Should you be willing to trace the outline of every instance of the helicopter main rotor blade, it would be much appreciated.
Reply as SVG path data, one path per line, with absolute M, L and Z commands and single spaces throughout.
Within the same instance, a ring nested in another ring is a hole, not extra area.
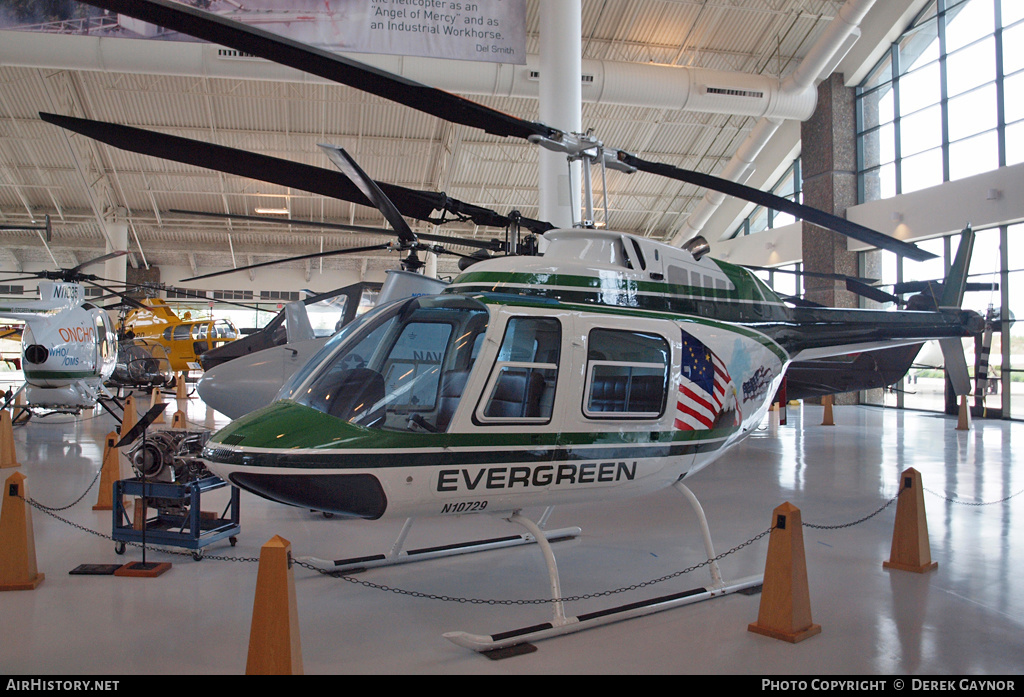
M 875 287 L 851 278 L 846 279 L 846 287 L 848 291 L 880 303 L 892 303 L 899 305 L 900 299 L 896 296 L 885 292 Z
M 136 284 L 135 289 L 146 289 L 152 291 L 172 292 L 176 295 L 181 295 L 191 299 L 201 300 L 208 302 L 213 299 L 199 291 L 175 287 L 169 288 L 163 284 L 144 284 Z M 229 305 L 249 310 L 262 311 L 268 311 L 260 307 L 258 303 L 250 304 L 235 302 L 223 299 L 216 299 L 216 304 Z M 152 311 L 153 307 L 143 305 L 143 310 Z
M 122 302 L 136 309 L 149 310 L 149 308 L 142 303 L 135 299 L 130 297 L 127 293 L 117 291 L 93 280 L 86 281 L 87 282 L 112 296 L 119 297 Z
M 298 219 L 266 216 L 208 212 L 179 209 L 168 209 L 168 213 L 211 218 L 260 222 L 282 225 L 290 225 L 319 228 L 384 235 L 393 235 L 394 231 L 388 228 L 302 220 Z
M 451 122 L 478 128 L 497 135 L 523 138 L 556 149 L 566 146 L 567 134 L 546 125 L 517 118 L 443 91 L 244 24 L 234 20 L 165 0 L 80 0 L 87 4 L 123 14 L 172 30 L 232 48 L 385 98 Z M 690 183 L 774 209 L 874 246 L 920 261 L 935 258 L 932 254 L 913 245 L 831 214 L 725 179 L 661 163 L 651 162 L 619 150 L 616 160 L 627 167 Z
M 743 267 L 755 271 L 764 271 L 816 278 L 845 281 L 850 278 L 866 284 L 875 283 L 879 279 L 874 279 L 859 277 L 852 277 L 844 274 L 820 272 L 815 272 L 791 269 L 786 269 L 774 267 L 767 267 L 742 264 Z
M 845 219 L 764 191 L 715 176 L 656 162 L 645 160 L 634 155 L 619 151 L 618 160 L 639 170 L 696 185 L 776 210 L 882 249 L 920 261 L 936 258 L 933 254 L 911 244 Z
M 42 120 L 120 149 L 293 188 L 363 205 L 372 206 L 363 194 L 340 172 L 228 147 L 118 124 L 40 112 Z M 434 210 L 450 213 L 457 219 L 470 220 L 480 226 L 504 228 L 510 224 L 509 218 L 489 209 L 451 198 L 443 193 L 410 189 L 381 182 L 376 182 L 405 216 L 439 225 L 448 221 L 433 216 Z M 520 224 L 538 234 L 554 228 L 550 222 L 523 218 Z
M 320 146 L 332 161 L 373 204 L 391 225 L 404 245 L 410 245 L 417 242 L 416 236 L 393 203 L 343 148 L 321 144 Z
M 196 211 L 177 209 L 168 209 L 169 213 L 195 216 L 271 223 L 276 224 L 359 232 L 386 235 L 396 235 L 395 231 L 389 228 L 381 228 L 350 225 L 335 223 L 276 218 L 265 216 L 256 216 Z M 500 240 L 485 242 L 450 236 L 425 233 L 417 233 L 417 238 L 452 245 L 460 245 L 480 249 L 496 251 L 500 248 L 501 244 Z
M 393 248 L 389 243 L 376 245 L 314 253 L 275 260 L 202 275 L 181 279 L 182 282 L 204 279 L 228 274 L 287 262 L 349 254 L 378 250 L 389 250 Z
M 98 263 L 123 256 L 128 254 L 128 250 L 117 250 L 112 252 L 111 252 L 83 262 L 68 270 L 71 273 L 78 273 L 83 268 Z
M 555 137 L 558 131 L 542 124 L 524 120 L 461 97 L 343 57 L 239 22 L 177 3 L 163 0 L 81 0 L 87 4 L 148 22 L 155 25 L 237 50 L 382 97 L 452 122 L 482 129 L 496 135 L 526 138 L 532 135 Z

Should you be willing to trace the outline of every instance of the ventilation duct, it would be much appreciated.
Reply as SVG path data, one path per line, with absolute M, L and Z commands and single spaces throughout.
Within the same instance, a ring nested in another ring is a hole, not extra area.
M 778 78 L 668 65 L 586 60 L 581 67 L 582 98 L 584 102 L 804 120 L 813 113 L 816 99 L 814 89 L 784 91 Z M 213 44 L 5 31 L 0 46 L 0 64 L 8 66 L 171 75 L 217 78 L 319 83 L 326 80 Z M 361 54 L 349 56 L 358 61 L 440 89 L 464 95 L 527 98 L 539 97 L 539 56 L 528 56 L 526 65 L 459 61 L 418 57 Z
M 779 92 L 780 98 L 790 94 L 803 98 L 811 92 L 816 102 L 816 83 L 833 72 L 835 68 L 860 36 L 859 25 L 876 0 L 848 0 L 794 72 L 781 84 Z M 754 161 L 778 129 L 785 117 L 765 114 L 756 125 L 719 176 L 743 184 L 755 171 Z M 708 192 L 698 206 L 687 218 L 671 240 L 672 244 L 683 246 L 684 241 L 700 233 L 725 198 L 715 192 Z M 795 119 L 802 121 L 808 119 L 813 112 L 813 107 L 806 117 Z M 784 110 L 780 108 L 775 114 L 781 114 Z

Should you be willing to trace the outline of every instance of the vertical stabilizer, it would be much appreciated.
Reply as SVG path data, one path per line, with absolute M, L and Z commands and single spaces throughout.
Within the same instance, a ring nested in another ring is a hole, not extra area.
M 972 227 L 968 224 L 961 233 L 961 240 L 956 256 L 944 282 L 942 295 L 938 304 L 940 308 L 944 307 L 959 308 L 962 304 L 965 292 L 968 272 L 972 255 L 975 236 Z M 943 356 L 947 375 L 957 396 L 965 396 L 971 393 L 970 379 L 961 339 L 944 339 L 939 341 Z
M 961 233 L 961 239 L 956 256 L 944 282 L 942 296 L 938 302 L 939 307 L 960 307 L 964 296 L 975 237 L 972 227 L 969 223 Z

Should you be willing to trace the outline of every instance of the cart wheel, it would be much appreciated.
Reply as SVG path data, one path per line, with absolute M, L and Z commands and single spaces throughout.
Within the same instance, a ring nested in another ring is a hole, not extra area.
M 124 541 L 120 541 L 115 543 L 115 554 L 121 555 L 125 553 L 126 549 L 126 545 Z
M 196 561 L 201 561 L 203 557 L 203 549 L 192 550 L 191 554 L 192 558 Z
M 237 537 L 231 536 L 229 539 L 230 544 L 233 548 L 237 543 Z

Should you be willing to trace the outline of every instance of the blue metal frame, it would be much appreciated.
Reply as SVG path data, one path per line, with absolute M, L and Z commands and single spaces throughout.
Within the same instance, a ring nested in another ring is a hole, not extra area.
M 203 547 L 226 538 L 234 545 L 236 536 L 240 529 L 239 520 L 240 490 L 232 485 L 230 501 L 222 516 L 216 519 L 204 518 L 201 514 L 200 500 L 203 493 L 227 486 L 227 482 L 215 476 L 210 476 L 185 484 L 177 484 L 142 480 L 138 478 L 115 481 L 113 495 L 114 504 L 112 538 L 119 542 L 143 542 L 143 530 L 135 528 L 124 507 L 123 496 L 171 499 L 186 501 L 187 513 L 181 516 L 158 513 L 156 519 L 146 519 L 145 543 L 182 547 L 193 551 L 193 558 L 200 559 L 202 554 L 197 552 Z M 118 553 L 124 552 L 122 544 L 117 549 Z

